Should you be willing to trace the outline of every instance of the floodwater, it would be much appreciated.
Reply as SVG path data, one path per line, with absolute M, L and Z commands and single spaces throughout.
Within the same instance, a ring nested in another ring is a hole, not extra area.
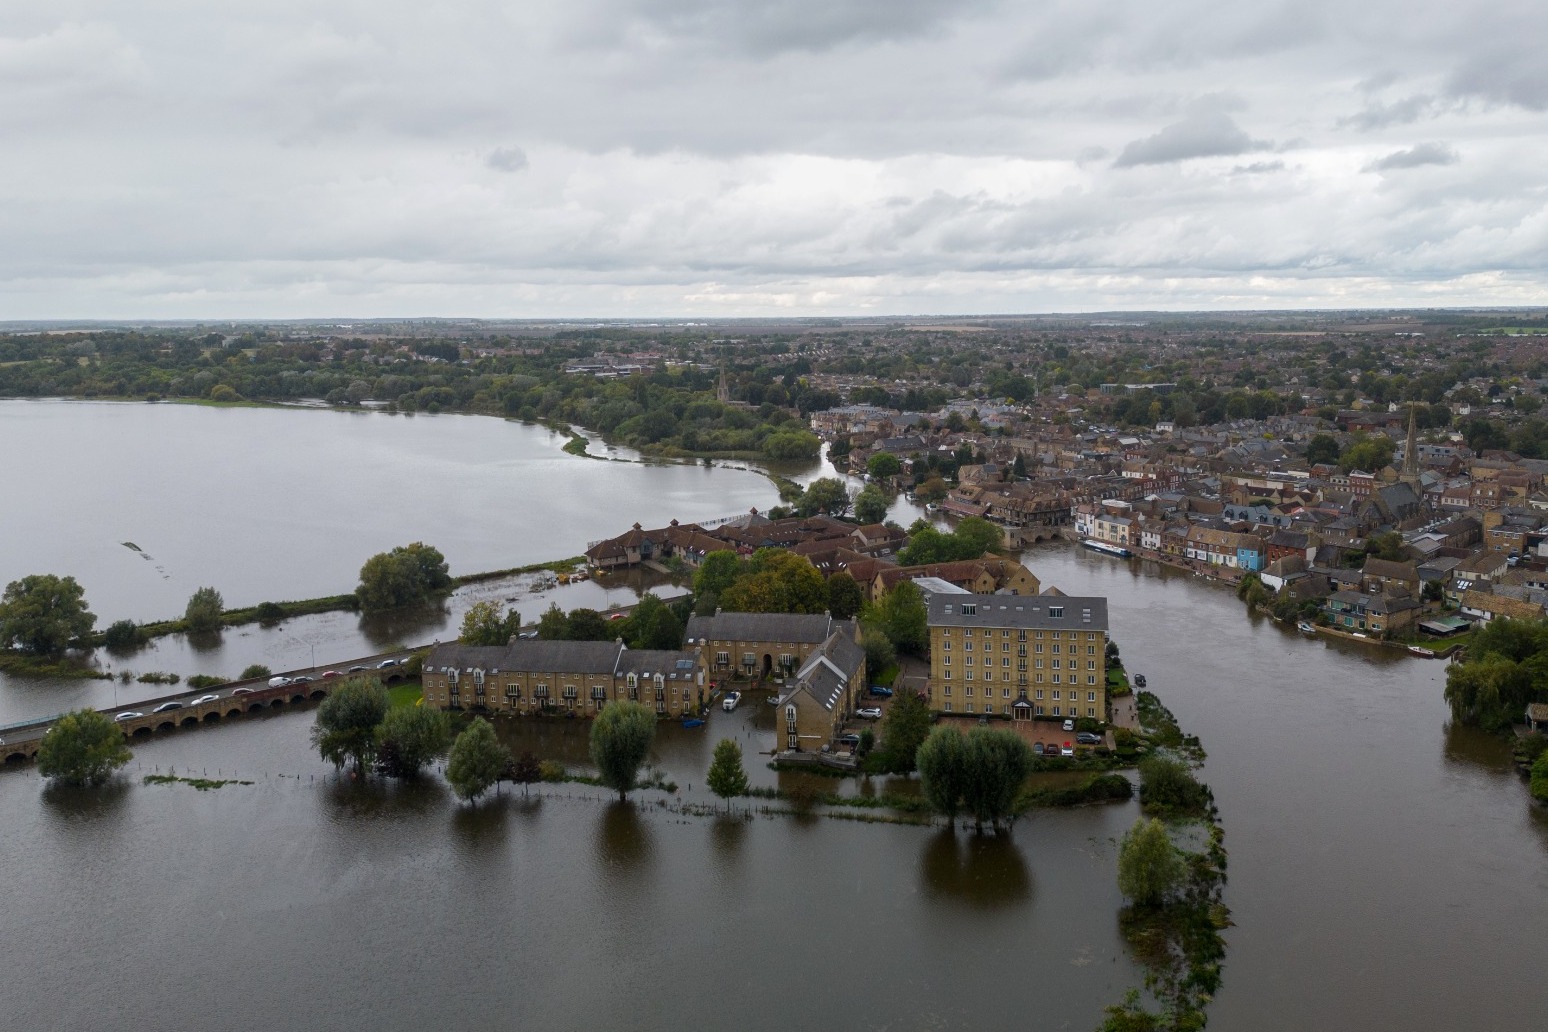
M 1033 815 L 1008 839 L 979 840 L 930 828 L 763 814 L 740 820 L 682 811 L 682 803 L 717 806 L 701 784 L 716 739 L 738 737 L 756 785 L 781 782 L 756 754 L 771 743 L 767 709 L 753 696 L 732 715 L 715 711 L 706 730 L 662 726 L 653 762 L 680 792 L 643 791 L 625 808 L 589 788 L 544 786 L 526 798 L 508 788 L 476 809 L 459 806 L 437 779 L 416 787 L 341 784 L 309 752 L 304 709 L 140 741 L 123 783 L 99 794 L 46 790 L 31 767 L 0 774 L 0 909 L 9 931 L 0 948 L 0 1012 L 18 1027 L 271 1029 L 275 1027 L 810 1028 L 823 1023 L 873 1029 L 1090 1028 L 1139 976 L 1117 940 L 1113 842 L 1136 816 L 1132 805 Z M 1548 1008 L 1536 947 L 1548 920 L 1548 822 L 1531 806 L 1501 741 L 1449 727 L 1441 694 L 1445 665 L 1366 645 L 1310 640 L 1245 613 L 1229 590 L 1164 569 L 1053 544 L 1024 557 L 1043 582 L 1071 594 L 1105 594 L 1122 655 L 1203 742 L 1230 852 L 1228 955 L 1209 1027 L 1223 1030 L 1540 1028 Z M 448 543 L 497 531 L 496 504 L 461 525 L 420 505 L 378 503 L 362 517 L 382 540 L 357 546 L 345 526 L 327 533 L 350 556 L 308 590 L 271 590 L 316 571 L 275 561 L 233 575 L 259 598 L 319 594 L 351 585 L 363 553 L 421 537 L 445 548 L 455 570 L 509 566 L 580 550 L 527 541 L 536 533 L 568 534 L 559 508 L 507 541 L 460 552 Z M 585 490 L 608 500 L 599 537 L 629 523 L 698 518 L 773 504 L 773 489 L 752 473 L 697 467 L 662 474 L 706 478 L 669 508 L 595 483 Z M 452 616 L 370 631 L 352 614 L 227 635 L 223 648 L 306 661 L 309 648 L 367 651 L 394 635 L 419 640 L 445 633 Z M 458 426 L 464 454 L 486 435 L 526 434 L 527 460 L 600 469 L 621 484 L 663 468 L 569 458 L 545 432 L 498 422 L 229 410 L 330 428 Z M 507 729 L 511 745 L 583 767 L 585 725 L 555 720 Z M 19 572 L 78 570 L 92 600 L 111 573 L 33 560 L 72 553 L 48 537 L 17 546 L 9 506 L 0 548 Z M 166 770 L 254 780 L 211 792 L 138 783 L 146 771 Z M 246 556 L 240 530 L 185 521 L 213 557 L 221 540 Z M 36 712 L 51 688 L 3 683 L 4 704 Z M 275 511 L 296 538 L 317 532 L 302 505 Z M 154 422 L 181 406 L 117 406 Z M 115 406 L 16 405 L 42 412 L 93 412 Z M 90 532 L 110 542 L 142 531 L 113 525 Z M 88 522 L 55 510 L 57 522 L 79 535 Z M 179 582 L 173 611 L 206 576 Z M 758 501 L 727 498 L 743 477 Z M 422 448 L 400 444 L 411 477 Z M 485 589 L 522 598 L 521 583 Z

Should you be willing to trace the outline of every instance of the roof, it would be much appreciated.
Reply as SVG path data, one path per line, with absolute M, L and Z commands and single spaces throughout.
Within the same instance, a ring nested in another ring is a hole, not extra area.
M 483 669 L 492 671 L 511 670 L 588 674 L 613 674 L 625 647 L 621 642 L 520 640 L 504 646 L 470 646 L 455 644 L 434 646 L 424 665 L 426 669 L 440 671 L 453 668 L 461 670 Z
M 968 595 L 934 595 L 928 601 L 928 621 L 931 626 L 971 627 L 978 626 L 1001 628 L 1069 630 L 1106 630 L 1108 626 L 1107 599 L 1103 597 L 1054 596 L 1046 594 L 1034 597 L 974 594 Z
M 791 614 L 719 612 L 712 616 L 693 615 L 688 622 L 685 635 L 688 640 L 765 641 L 817 644 L 824 641 L 832 632 L 836 621 L 828 614 Z
M 803 693 L 813 699 L 822 708 L 831 712 L 840 702 L 849 683 L 862 668 L 865 661 L 865 650 L 847 631 L 847 626 L 835 631 L 808 658 L 797 673 L 794 686 L 783 693 L 779 701 L 782 704 Z

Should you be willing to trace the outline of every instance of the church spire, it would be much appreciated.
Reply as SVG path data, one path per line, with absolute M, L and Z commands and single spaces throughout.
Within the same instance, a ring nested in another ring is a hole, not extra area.
M 1416 403 L 1410 402 L 1409 421 L 1406 440 L 1402 474 L 1402 480 L 1411 484 L 1418 483 L 1418 472 L 1416 428 Z

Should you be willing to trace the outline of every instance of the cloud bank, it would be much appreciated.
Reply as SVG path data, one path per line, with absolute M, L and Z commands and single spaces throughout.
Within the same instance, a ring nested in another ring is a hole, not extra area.
M 572 0 L 566 5 L 244 0 L 212 6 L 130 0 L 17 0 L 0 11 L 0 240 L 0 318 L 274 317 L 339 315 L 658 316 L 1537 303 L 1548 293 L 1548 74 L 1534 47 L 1548 32 L 1548 7 L 1504 0 L 1477 12 L 1442 3 L 1180 0 L 1173 4 L 911 0 L 776 0 L 752 6 L 702 0 Z

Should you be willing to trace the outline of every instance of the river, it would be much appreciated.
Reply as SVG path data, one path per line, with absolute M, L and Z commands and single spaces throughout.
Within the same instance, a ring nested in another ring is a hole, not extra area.
M 584 789 L 547 787 L 532 800 L 510 791 L 474 810 L 458 806 L 437 782 L 414 788 L 338 784 L 308 750 L 304 710 L 141 741 L 125 782 L 102 794 L 47 790 L 30 767 L 0 774 L 0 912 L 6 919 L 0 1009 L 17 1027 L 106 1028 L 424 1027 L 803 1028 L 829 1022 L 867 1028 L 1091 1027 L 1139 976 L 1116 936 L 1113 842 L 1136 816 L 1133 805 L 1033 815 L 1007 840 L 982 841 L 909 826 L 759 815 L 744 821 L 678 812 L 672 797 L 713 804 L 700 784 L 713 742 L 726 733 L 742 739 L 755 783 L 775 783 L 754 753 L 769 742 L 766 711 L 753 700 L 698 733 L 664 726 L 653 761 L 682 788 L 679 798 L 650 790 L 622 809 Z M 1046 586 L 1108 596 L 1113 631 L 1130 669 L 1142 673 L 1210 754 L 1203 773 L 1218 797 L 1231 858 L 1225 984 L 1210 1012 L 1212 1030 L 1539 1028 L 1548 1003 L 1535 948 L 1548 919 L 1548 821 L 1530 807 L 1501 741 L 1446 726 L 1443 665 L 1366 645 L 1313 641 L 1245 613 L 1229 590 L 1162 568 L 1047 544 L 1024 555 Z M 676 469 L 714 487 L 667 513 L 636 497 L 612 500 L 605 527 L 750 508 L 722 500 L 744 478 L 763 508 L 774 494 L 754 473 Z M 583 763 L 583 726 L 558 721 L 509 729 L 512 744 Z M 381 546 L 419 538 L 445 544 L 423 506 L 377 506 L 370 519 L 397 512 Z M 524 542 L 448 555 L 459 570 L 575 552 Z M 166 769 L 255 780 L 209 792 L 138 784 L 143 772 Z M 517 427 L 544 459 L 628 478 L 649 467 L 564 457 L 546 431 Z M 511 423 L 374 416 L 393 429 L 466 425 L 455 451 Z M 355 416 L 236 410 L 326 428 L 355 426 Z M 249 577 L 259 598 L 292 575 L 274 562 Z M 353 614 L 333 614 L 340 643 L 364 631 Z M 3 684 L 36 710 L 49 688 Z M 349 546 L 345 582 L 372 546 Z M 119 406 L 157 421 L 173 406 Z M 77 565 L 92 601 L 104 576 Z M 93 411 L 114 406 L 32 405 L 33 411 Z M 23 557 L 69 552 L 42 540 Z M 303 509 L 292 508 L 298 535 L 311 532 Z

